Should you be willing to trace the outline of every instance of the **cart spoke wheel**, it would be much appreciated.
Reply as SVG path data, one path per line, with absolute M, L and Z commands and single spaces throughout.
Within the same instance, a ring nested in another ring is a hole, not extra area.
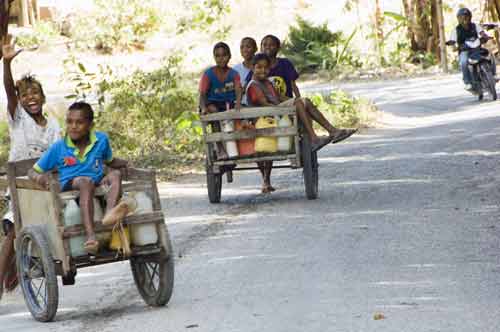
M 58 302 L 58 295 L 57 280 L 55 272 L 55 268 L 46 237 L 46 232 L 44 228 L 39 226 L 32 226 L 24 228 L 18 240 L 17 255 L 17 265 L 19 273 L 19 280 L 27 306 L 33 316 L 36 320 L 45 322 L 53 320 L 57 310 Z
M 174 277 L 174 264 L 172 256 L 167 257 L 163 254 L 152 256 L 144 256 L 132 257 L 130 261 L 135 283 L 140 294 L 146 303 L 152 306 L 163 306 L 168 302 L 172 294 Z

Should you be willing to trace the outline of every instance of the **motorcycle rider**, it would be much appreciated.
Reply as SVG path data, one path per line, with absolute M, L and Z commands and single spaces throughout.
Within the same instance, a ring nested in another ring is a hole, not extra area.
M 456 16 L 459 23 L 456 28 L 452 30 L 450 37 L 447 44 L 451 45 L 458 44 L 456 48 L 459 52 L 459 63 L 463 76 L 464 85 L 465 89 L 469 91 L 472 90 L 472 75 L 469 69 L 468 63 L 469 53 L 466 49 L 465 40 L 478 38 L 485 40 L 492 39 L 482 28 L 480 25 L 471 22 L 472 18 L 472 14 L 470 10 L 464 7 L 459 9 Z M 491 67 L 494 78 L 496 79 L 496 66 L 494 56 L 491 56 Z

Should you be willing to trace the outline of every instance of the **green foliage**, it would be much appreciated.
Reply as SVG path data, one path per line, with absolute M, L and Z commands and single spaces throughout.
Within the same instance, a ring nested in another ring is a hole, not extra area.
M 57 27 L 51 22 L 39 21 L 32 27 L 31 31 L 27 32 L 22 32 L 16 36 L 16 42 L 18 46 L 25 48 L 38 47 L 38 46 L 47 44 L 51 41 L 57 38 L 59 34 Z
M 6 121 L 0 121 L 0 165 L 5 165 L 8 159 L 9 149 L 10 145 L 10 141 L 9 130 L 8 125 Z
M 105 99 L 104 94 L 108 84 L 108 80 L 113 77 L 113 70 L 108 66 L 98 65 L 98 71 L 96 72 L 89 71 L 86 67 L 74 54 L 70 54 L 67 58 L 63 60 L 63 64 L 65 72 L 64 79 L 73 83 L 73 92 L 69 95 L 65 96 L 66 99 L 80 100 L 90 99 L 92 98 L 97 99 L 99 106 L 103 106 Z
M 196 89 L 192 86 L 184 85 L 180 71 L 180 56 L 174 56 L 167 59 L 164 65 L 160 68 L 151 72 L 137 71 L 128 77 L 122 78 L 116 78 L 111 69 L 102 67 L 99 73 L 91 73 L 76 59 L 67 63 L 74 65 L 70 70 L 73 74 L 75 89 L 75 93 L 67 98 L 97 97 L 99 103 L 103 106 L 101 111 L 96 114 L 96 125 L 98 129 L 107 132 L 110 136 L 116 155 L 133 161 L 136 165 L 172 168 L 184 161 L 190 161 L 201 158 L 202 152 L 202 134 L 198 115 L 196 111 Z
M 422 65 L 423 69 L 436 65 L 438 62 L 436 55 L 430 52 L 421 52 L 413 55 L 412 60 L 412 62 L 416 63 L 420 63 Z
M 359 127 L 368 125 L 374 120 L 375 108 L 372 104 L 365 100 L 353 97 L 341 90 L 336 90 L 326 97 L 320 94 L 316 94 L 310 97 L 312 102 L 325 116 L 332 123 L 337 127 Z
M 403 64 L 407 62 L 410 57 L 411 51 L 408 43 L 406 42 L 398 42 L 397 41 L 396 46 L 393 50 L 389 52 L 388 61 L 388 65 L 391 66 L 401 67 Z
M 349 46 L 356 32 L 356 30 L 349 36 L 346 39 L 341 32 L 333 32 L 329 30 L 326 24 L 327 23 L 317 26 L 297 16 L 297 26 L 291 26 L 282 48 L 283 54 L 291 60 L 300 72 L 315 71 L 321 69 L 334 70 L 342 65 L 357 67 L 361 65 L 359 60 L 353 53 Z
M 187 8 L 188 14 L 180 18 L 177 23 L 177 33 L 181 34 L 190 31 L 198 31 L 212 34 L 213 38 L 219 40 L 226 39 L 229 34 L 231 27 L 230 25 L 223 25 L 222 20 L 230 11 L 230 7 L 227 0 L 204 0 L 199 3 L 192 5 L 188 2 L 189 8 Z
M 71 30 L 71 33 L 77 46 L 82 47 L 94 48 L 101 51 L 109 53 L 115 50 L 122 51 L 137 48 L 142 49 L 148 37 L 159 29 L 161 21 L 157 10 L 152 0 L 94 0 L 96 8 L 92 13 L 78 16 Z

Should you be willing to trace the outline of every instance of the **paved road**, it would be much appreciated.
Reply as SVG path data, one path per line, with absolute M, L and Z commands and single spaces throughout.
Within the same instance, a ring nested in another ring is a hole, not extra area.
M 300 171 L 282 170 L 272 173 L 277 192 L 269 196 L 259 195 L 257 174 L 251 173 L 237 174 L 234 184 L 224 185 L 222 205 L 208 205 L 202 175 L 162 185 L 163 202 L 176 249 L 176 283 L 173 298 L 167 308 L 153 309 L 145 307 L 135 290 L 127 264 L 116 264 L 80 271 L 76 286 L 62 288 L 59 312 L 55 324 L 38 324 L 31 320 L 18 294 L 7 296 L 0 305 L 0 331 L 142 331 L 218 331 L 301 331 L 423 331 L 498 331 L 500 327 L 500 231 L 497 220 L 499 213 L 498 138 L 500 134 L 500 108 L 497 102 L 478 103 L 463 91 L 457 75 L 442 78 L 345 85 L 348 91 L 374 99 L 382 111 L 381 128 L 366 130 L 344 143 L 330 146 L 320 151 L 320 198 L 315 201 L 305 201 Z M 386 319 L 374 320 L 374 314 L 382 314 Z

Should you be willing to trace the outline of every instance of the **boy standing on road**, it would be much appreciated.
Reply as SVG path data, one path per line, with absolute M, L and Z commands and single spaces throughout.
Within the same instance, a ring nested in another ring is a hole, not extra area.
M 56 120 L 51 117 L 46 118 L 42 111 L 45 101 L 45 97 L 41 83 L 32 76 L 24 76 L 15 83 L 12 76 L 11 62 L 23 49 L 15 50 L 15 43 L 11 41 L 12 37 L 9 34 L 3 42 L 2 50 L 4 69 L 3 76 L 4 86 L 7 97 L 8 122 L 10 137 L 10 143 L 9 162 L 17 161 L 39 157 L 53 143 L 60 138 L 60 128 Z M 14 289 L 17 284 L 17 277 L 15 260 L 14 243 L 15 235 L 13 214 L 10 201 L 9 210 L 2 218 L 3 230 L 6 236 L 0 250 L 0 297 L 1 299 L 4 287 L 9 291 Z

